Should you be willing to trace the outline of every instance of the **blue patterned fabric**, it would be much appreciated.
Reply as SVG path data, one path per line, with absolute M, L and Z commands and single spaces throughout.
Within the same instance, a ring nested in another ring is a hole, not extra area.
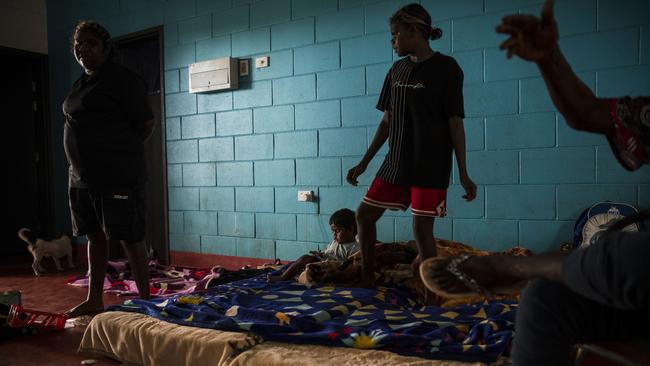
M 211 288 L 205 292 L 149 300 L 135 299 L 110 307 L 109 310 L 138 312 L 176 324 L 230 331 L 243 331 L 255 333 L 267 340 L 284 342 L 385 350 L 407 355 L 436 359 L 449 359 L 467 361 L 493 362 L 508 349 L 513 335 L 516 303 L 495 302 L 446 308 L 416 306 L 414 294 L 405 289 L 381 287 L 374 289 L 323 286 L 309 288 L 291 281 L 268 284 L 264 275 Z

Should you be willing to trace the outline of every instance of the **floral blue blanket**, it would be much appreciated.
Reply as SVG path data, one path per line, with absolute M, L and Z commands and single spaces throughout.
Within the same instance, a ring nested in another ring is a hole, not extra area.
M 507 352 L 514 333 L 514 322 L 516 303 L 491 302 L 447 308 L 416 306 L 414 294 L 404 288 L 380 287 L 371 289 L 344 287 L 307 287 L 291 281 L 267 284 L 264 275 L 211 288 L 206 291 L 147 301 L 138 299 L 130 300 L 108 309 L 143 313 L 159 319 L 183 325 L 223 330 L 252 332 L 266 340 L 368 349 L 381 349 L 407 355 L 436 359 L 448 359 L 466 361 L 494 362 L 497 358 Z

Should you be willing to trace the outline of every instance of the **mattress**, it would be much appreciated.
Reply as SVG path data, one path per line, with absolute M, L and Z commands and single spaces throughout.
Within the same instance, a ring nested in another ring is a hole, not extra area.
M 261 365 L 268 366 L 293 365 L 316 366 L 404 365 L 415 366 L 450 366 L 485 365 L 481 363 L 472 363 L 442 360 L 431 360 L 405 356 L 385 351 L 272 342 L 266 342 L 251 333 L 231 332 L 179 325 L 163 321 L 138 313 L 112 311 L 96 315 L 86 328 L 78 350 L 83 355 L 108 357 L 130 365 L 178 366 L 182 365 L 203 366 L 250 366 Z

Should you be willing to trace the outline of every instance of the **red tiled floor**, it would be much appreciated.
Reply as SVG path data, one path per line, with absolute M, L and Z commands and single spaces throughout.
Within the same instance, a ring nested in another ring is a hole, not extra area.
M 0 258 L 0 290 L 19 289 L 22 294 L 22 304 L 24 308 L 49 312 L 64 312 L 85 299 L 86 289 L 66 285 L 68 277 L 83 273 L 86 269 L 83 264 L 77 264 L 77 269 L 68 269 L 62 272 L 57 272 L 51 259 L 44 259 L 43 266 L 49 271 L 41 277 L 34 276 L 30 263 L 25 263 L 25 257 L 20 258 Z M 83 334 L 83 328 L 73 328 L 58 332 L 49 332 L 33 335 L 24 335 L 0 342 L 0 366 L 48 365 L 79 365 L 81 361 L 89 358 L 77 354 L 76 351 Z M 174 263 L 192 266 L 209 268 L 217 264 L 222 264 L 225 268 L 236 269 L 246 264 L 255 265 L 271 261 L 267 260 L 218 256 L 207 256 L 202 254 L 174 252 L 172 256 Z M 104 294 L 104 305 L 119 303 L 127 298 Z M 119 365 L 118 362 L 106 358 L 96 361 L 95 366 Z M 84 250 L 78 250 L 76 262 L 84 263 Z
M 67 270 L 63 272 L 52 270 L 40 277 L 34 276 L 29 263 L 21 264 L 12 263 L 5 258 L 0 265 L 0 291 L 11 289 L 19 289 L 22 294 L 22 304 L 24 308 L 50 312 L 64 312 L 83 300 L 86 295 L 86 289 L 66 285 L 67 277 L 85 272 L 80 266 L 75 270 Z M 59 331 L 48 331 L 33 335 L 22 335 L 0 342 L 0 366 L 48 365 L 80 365 L 81 361 L 89 358 L 77 354 L 76 350 L 83 334 L 83 328 L 78 327 Z M 126 298 L 104 294 L 105 305 L 122 302 Z M 118 362 L 105 358 L 96 361 L 95 366 L 119 365 Z M 45 263 L 45 267 L 50 269 L 49 263 Z

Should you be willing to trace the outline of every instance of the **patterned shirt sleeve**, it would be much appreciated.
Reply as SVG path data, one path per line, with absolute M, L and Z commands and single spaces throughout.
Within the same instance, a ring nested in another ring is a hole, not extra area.
M 633 171 L 639 169 L 642 165 L 650 163 L 650 97 L 639 97 L 635 98 L 626 97 L 622 98 L 605 100 L 608 104 L 613 125 L 613 131 L 607 138 L 614 154 L 617 159 L 626 170 Z

